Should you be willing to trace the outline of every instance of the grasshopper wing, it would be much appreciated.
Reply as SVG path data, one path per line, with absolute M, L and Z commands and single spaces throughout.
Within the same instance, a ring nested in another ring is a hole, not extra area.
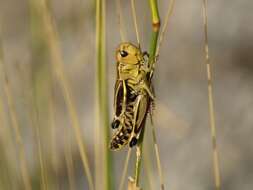
M 134 122 L 133 120 L 134 130 L 132 131 L 131 138 L 129 144 L 130 147 L 132 147 L 136 145 L 140 136 L 142 130 L 145 126 L 146 119 L 149 108 L 150 102 L 150 97 L 146 94 L 144 95 L 138 95 L 134 108 Z
M 123 87 L 123 82 L 119 80 L 117 80 L 115 84 L 114 99 L 114 108 L 115 116 L 118 117 L 122 112 L 123 96 L 124 96 Z

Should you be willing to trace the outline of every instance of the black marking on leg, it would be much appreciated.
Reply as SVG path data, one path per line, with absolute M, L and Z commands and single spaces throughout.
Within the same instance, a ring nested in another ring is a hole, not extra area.
M 137 143 L 137 138 L 135 137 L 133 137 L 130 142 L 129 145 L 131 147 L 135 146 Z
M 130 134 L 132 131 L 132 129 L 128 128 L 126 129 L 128 134 Z
M 120 140 L 117 141 L 118 144 L 123 145 L 124 143 L 124 141 L 120 139 Z
M 112 122 L 111 125 L 112 129 L 115 129 L 119 127 L 120 121 L 118 120 L 116 120 Z
M 111 144 L 111 147 L 110 147 L 112 150 L 120 148 L 119 147 L 119 145 L 115 143 Z

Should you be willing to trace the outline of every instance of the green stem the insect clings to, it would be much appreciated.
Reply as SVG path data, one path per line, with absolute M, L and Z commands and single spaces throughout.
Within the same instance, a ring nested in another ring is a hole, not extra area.
M 149 61 L 151 68 L 152 68 L 155 62 L 156 56 L 157 43 L 159 34 L 159 28 L 157 31 L 153 30 L 151 38 L 150 46 L 149 51 L 150 58 Z
M 105 18 L 106 14 L 105 10 L 105 6 L 106 0 L 96 0 L 96 57 L 97 61 L 96 66 L 96 107 L 97 113 L 96 117 L 97 121 L 96 132 L 96 137 L 99 142 L 101 138 L 102 140 L 101 144 L 102 144 L 101 150 L 98 144 L 95 148 L 96 150 L 96 177 L 97 178 L 102 169 L 98 166 L 101 164 L 101 158 L 102 158 L 104 170 L 102 177 L 104 181 L 103 188 L 105 190 L 113 190 L 112 179 L 113 176 L 112 171 L 112 156 L 110 151 L 108 147 L 109 141 L 109 127 L 108 104 L 107 86 L 106 65 L 106 50 L 105 46 L 106 41 L 105 36 Z M 99 189 L 101 182 L 98 178 L 96 181 L 96 189 Z
M 152 68 L 155 61 L 157 46 L 158 39 L 159 35 L 160 27 L 160 20 L 158 7 L 157 2 L 157 0 L 149 0 L 152 18 L 152 34 L 150 44 L 149 53 L 150 59 L 149 57 L 149 62 Z M 138 143 L 137 147 L 136 156 L 137 156 L 135 168 L 135 184 L 137 188 L 139 184 L 139 178 L 141 170 L 141 164 L 142 150 L 143 138 L 144 134 L 144 130 L 143 130 Z M 150 80 L 152 77 L 152 72 L 150 75 Z
M 139 180 L 141 169 L 141 164 L 142 154 L 143 144 L 143 140 L 144 136 L 145 128 L 144 128 L 140 136 L 139 141 L 137 145 L 136 152 L 136 158 L 135 173 L 135 186 L 138 187 L 139 185 Z
M 149 0 L 150 4 L 151 11 L 152 17 L 152 21 L 154 25 L 154 23 L 159 24 L 160 22 L 160 20 L 158 7 L 157 0 Z
M 152 34 L 150 44 L 149 52 L 150 58 L 150 63 L 152 67 L 154 63 L 155 62 L 155 58 L 157 49 L 157 45 L 158 39 L 160 28 L 160 20 L 158 7 L 157 2 L 157 0 L 149 0 L 150 4 L 151 13 L 152 17 Z

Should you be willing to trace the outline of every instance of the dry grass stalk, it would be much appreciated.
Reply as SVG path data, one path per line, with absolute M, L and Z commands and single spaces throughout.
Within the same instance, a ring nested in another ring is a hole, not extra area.
M 54 189 L 57 190 L 59 189 L 58 179 L 59 175 L 59 173 L 58 169 L 59 165 L 58 161 L 59 157 L 57 153 L 57 148 L 56 144 L 57 138 L 56 127 L 55 114 L 54 96 L 54 92 L 52 86 L 51 87 L 51 92 L 49 96 L 49 121 L 51 132 L 51 146 L 52 170 L 53 171 L 55 180 L 54 179 L 55 186 L 54 184 Z
M 125 179 L 126 179 L 128 166 L 131 154 L 131 150 L 133 149 L 129 148 L 127 153 L 126 160 L 125 161 L 123 170 L 122 175 L 120 181 L 120 183 L 119 190 L 123 190 L 124 183 Z
M 128 179 L 128 190 L 143 190 L 139 187 L 138 187 L 134 179 L 130 177 Z
M 156 189 L 155 186 L 153 178 L 154 180 L 155 178 L 153 170 L 152 172 L 153 167 L 152 169 L 152 164 L 151 164 L 152 162 L 150 157 L 151 157 L 149 149 L 150 149 L 149 146 L 144 146 L 143 155 L 143 169 L 146 176 L 146 180 L 147 182 L 146 186 L 149 187 L 150 190 L 154 190 Z
M 42 17 L 42 23 L 50 54 L 51 59 L 52 69 L 56 76 L 63 93 L 64 99 L 66 103 L 69 115 L 71 121 L 71 125 L 74 131 L 75 137 L 79 150 L 83 165 L 84 170 L 86 174 L 90 190 L 94 190 L 94 186 L 90 168 L 87 155 L 85 146 L 82 137 L 82 133 L 76 109 L 73 101 L 73 97 L 71 91 L 69 87 L 68 81 L 65 75 L 65 71 L 64 70 L 62 57 L 59 45 L 58 38 L 54 22 L 53 21 L 47 8 L 45 0 L 41 0 L 39 1 L 33 2 L 39 11 Z
M 71 140 L 71 134 L 69 129 L 67 128 L 65 128 L 64 131 L 64 143 L 65 141 L 64 148 L 64 155 L 66 163 L 68 176 L 69 184 L 69 189 L 71 190 L 75 190 L 76 188 L 75 182 L 74 167 L 73 159 L 72 155 Z
M 5 179 L 0 180 L 3 181 L 3 186 L 1 186 L 2 188 L 11 189 L 16 189 L 18 186 L 17 176 L 14 172 L 10 171 L 9 165 L 12 164 L 12 165 L 16 164 L 15 162 L 13 163 L 14 160 L 10 159 L 9 158 L 14 155 L 15 158 L 15 156 L 14 149 L 15 151 L 14 141 L 13 143 L 12 138 L 11 131 L 8 125 L 6 120 L 7 116 L 5 111 L 5 107 L 3 102 L 3 98 L 4 97 L 0 96 L 0 123 L 1 121 L 0 130 L 0 136 L 1 140 L 0 141 L 1 145 L 4 144 L 4 145 L 3 155 L 0 157 L 5 157 L 3 156 L 4 154 L 6 158 L 5 158 L 1 164 L 3 171 L 7 171 L 3 174 L 5 177 Z M 1 161 L 2 162 L 2 158 Z
M 124 24 L 122 15 L 121 4 L 121 0 L 115 0 L 116 2 L 116 11 L 117 13 L 118 23 L 120 34 L 121 41 L 124 42 L 126 40 L 124 32 L 125 31 L 124 28 Z
M 2 82 L 4 83 L 3 86 L 4 93 L 7 99 L 7 104 L 11 119 L 11 125 L 13 129 L 14 130 L 16 143 L 18 147 L 18 151 L 19 155 L 18 154 L 19 160 L 19 164 L 21 172 L 21 174 L 25 189 L 27 190 L 31 190 L 32 188 L 30 176 L 28 170 L 28 166 L 26 157 L 25 152 L 24 143 L 23 138 L 22 138 L 19 124 L 15 108 L 12 94 L 10 88 L 9 80 L 6 74 L 6 71 L 5 66 L 3 60 L 3 55 L 0 51 L 0 68 L 1 76 L 3 76 L 4 81 Z M 1 52 L 2 51 L 1 48 L 0 46 L 0 50 Z
M 155 48 L 151 49 L 151 53 L 152 51 L 154 55 L 152 56 L 158 56 L 161 44 L 163 40 L 165 32 L 168 26 L 169 19 L 171 18 L 174 8 L 175 0 L 171 0 L 168 6 L 168 10 L 165 18 L 165 22 L 162 29 L 158 44 L 156 44 L 158 40 L 157 40 L 159 32 L 160 26 L 159 12 L 158 11 L 157 2 L 151 0 L 151 6 L 153 25 L 154 37 L 155 41 L 154 44 Z M 155 128 L 154 125 L 152 115 L 151 116 L 151 121 L 152 133 L 152 137 L 154 144 L 156 159 L 158 170 L 160 182 L 160 186 L 161 190 L 164 190 L 165 188 L 163 176 L 161 163 L 159 150 L 156 138 Z
M 155 129 L 152 117 L 151 115 L 151 121 L 152 133 L 152 137 L 154 145 L 155 153 L 157 164 L 159 176 L 160 182 L 160 186 L 161 190 L 164 190 L 165 188 L 164 180 L 163 175 L 162 169 L 160 156 L 159 149 L 157 142 L 156 136 Z
M 49 96 L 49 108 L 48 112 L 49 118 L 49 123 L 51 131 L 51 153 L 52 169 L 54 176 L 54 189 L 57 190 L 59 189 L 58 179 L 59 175 L 59 156 L 57 153 L 57 130 L 55 118 L 56 112 L 55 114 L 54 96 L 53 89 L 51 85 L 51 92 Z
M 213 157 L 214 177 L 216 190 L 220 190 L 221 188 L 221 180 L 218 151 L 217 145 L 216 130 L 216 121 L 215 117 L 213 91 L 213 86 L 212 73 L 210 60 L 208 42 L 208 34 L 207 15 L 207 0 L 203 0 L 202 9 L 203 16 L 204 30 L 205 56 L 207 76 L 208 88 L 208 97 L 209 115 L 212 141 Z
M 37 143 L 39 158 L 40 168 L 42 184 L 42 189 L 44 190 L 48 189 L 47 184 L 47 180 L 44 163 L 42 152 L 42 147 L 41 143 L 40 130 L 38 125 L 36 124 L 34 125 L 35 129 L 35 132 Z M 38 115 L 38 111 L 36 109 L 36 115 Z
M 29 116 L 31 124 L 31 127 L 34 133 L 36 142 L 36 149 L 38 156 L 39 163 L 40 169 L 41 187 L 43 190 L 47 190 L 48 188 L 48 178 L 46 170 L 45 163 L 43 156 L 42 145 L 41 141 L 42 136 L 41 135 L 42 131 L 40 130 L 39 113 L 39 107 L 37 104 L 36 96 L 32 88 L 32 87 L 29 89 L 25 89 L 23 86 L 23 95 L 24 97 L 28 97 L 27 104 L 27 106 L 30 102 L 29 109 Z M 22 68 L 18 68 L 18 70 L 20 73 L 20 75 L 22 75 L 22 71 L 20 69 Z M 30 72 L 30 71 L 27 67 L 26 69 L 26 73 Z M 23 79 L 22 77 L 22 81 L 25 81 L 24 77 Z M 32 81 L 31 77 L 30 79 L 29 77 L 30 81 Z
M 134 23 L 135 30 L 137 42 L 140 47 L 140 39 L 138 26 L 136 12 L 135 0 L 131 0 L 131 5 L 132 15 Z
M 168 24 L 173 13 L 174 9 L 175 1 L 177 0 L 170 0 L 170 3 L 169 3 L 166 15 L 164 22 L 164 24 L 161 30 L 161 35 L 160 33 L 159 41 L 157 46 L 156 55 L 158 55 L 160 50 L 161 45 L 164 39 L 164 34 L 165 34 L 168 27 Z
M 4 63 L 4 55 L 2 47 L 2 41 L 1 37 L 2 33 L 1 26 L 2 23 L 0 23 L 0 74 L 3 78 L 3 90 L 4 94 L 7 99 L 7 105 L 9 112 L 11 120 L 11 126 L 13 129 L 15 134 L 15 140 L 18 147 L 18 154 L 21 173 L 22 179 L 26 190 L 31 190 L 32 186 L 30 176 L 28 170 L 28 166 L 26 157 L 25 152 L 24 142 L 22 137 L 21 134 L 20 127 L 18 121 L 13 98 L 10 88 L 9 80 L 6 71 L 6 67 Z

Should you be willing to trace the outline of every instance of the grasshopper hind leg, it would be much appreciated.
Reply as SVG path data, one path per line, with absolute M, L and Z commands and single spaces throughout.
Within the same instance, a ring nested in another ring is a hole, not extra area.
M 124 147 L 129 141 L 132 130 L 132 128 L 128 126 L 124 125 L 120 125 L 119 127 L 112 138 L 111 142 L 110 143 L 110 149 L 115 151 L 120 149 Z

